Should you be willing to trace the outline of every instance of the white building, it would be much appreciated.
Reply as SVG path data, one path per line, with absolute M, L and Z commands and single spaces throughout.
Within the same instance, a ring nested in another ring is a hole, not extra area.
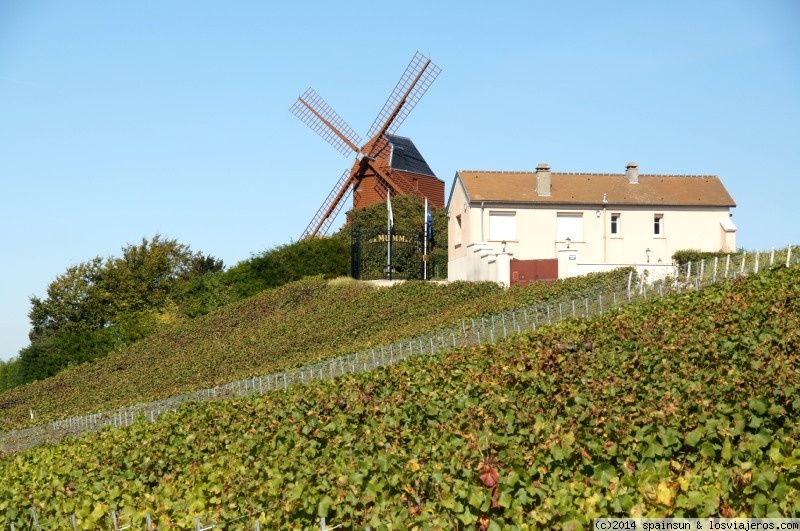
M 736 228 L 730 218 L 735 203 L 718 177 L 703 175 L 639 175 L 636 163 L 630 162 L 624 174 L 554 173 L 547 164 L 540 164 L 534 172 L 460 171 L 456 173 L 447 204 L 448 222 L 448 276 L 450 280 L 491 280 L 509 285 L 543 278 L 562 278 L 629 265 L 650 269 L 654 274 L 671 266 L 673 254 L 678 250 L 735 251 Z

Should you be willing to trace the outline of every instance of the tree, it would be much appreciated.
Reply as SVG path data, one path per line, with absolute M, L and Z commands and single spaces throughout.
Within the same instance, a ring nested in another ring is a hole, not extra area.
M 44 300 L 34 296 L 30 297 L 31 309 L 28 315 L 32 326 L 29 336 L 32 342 L 45 336 L 62 331 L 71 332 L 94 330 L 106 326 L 103 304 L 99 297 L 97 286 L 100 281 L 103 266 L 101 257 L 95 257 L 87 262 L 68 267 L 67 271 L 55 279 L 47 288 L 47 296 Z
M 180 288 L 196 278 L 223 271 L 222 260 L 191 251 L 189 246 L 156 234 L 151 240 L 143 238 L 140 244 L 123 247 L 121 257 L 94 258 L 86 262 L 69 267 L 48 286 L 46 298 L 31 297 L 30 332 L 31 345 L 21 351 L 19 373 L 26 382 L 54 374 L 67 366 L 96 358 L 148 335 L 165 315 L 179 318 L 186 291 Z

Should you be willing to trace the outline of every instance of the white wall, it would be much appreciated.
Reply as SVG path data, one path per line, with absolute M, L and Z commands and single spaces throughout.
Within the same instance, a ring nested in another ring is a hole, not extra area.
M 623 265 L 667 265 L 672 263 L 672 255 L 678 250 L 695 249 L 702 251 L 735 251 L 735 227 L 729 219 L 729 207 L 709 207 L 693 209 L 686 207 L 657 208 L 647 207 L 604 205 L 600 204 L 570 208 L 550 205 L 533 205 L 498 207 L 479 202 L 468 205 L 459 180 L 456 180 L 450 204 L 449 233 L 449 279 L 462 279 L 477 276 L 496 276 L 492 274 L 466 274 L 459 261 L 469 254 L 471 246 L 477 242 L 496 253 L 506 252 L 521 260 L 559 258 L 559 275 L 571 276 L 584 273 L 600 264 L 616 267 Z M 559 213 L 580 215 L 582 219 L 582 239 L 569 242 L 569 249 L 578 255 L 571 263 L 561 264 L 561 252 L 568 249 L 567 242 L 557 238 L 557 218 Z M 517 239 L 504 241 L 491 241 L 491 213 L 515 213 Z M 619 214 L 619 234 L 611 234 L 611 214 Z M 654 234 L 655 214 L 663 216 L 662 234 Z M 461 215 L 460 239 L 459 240 L 457 218 Z

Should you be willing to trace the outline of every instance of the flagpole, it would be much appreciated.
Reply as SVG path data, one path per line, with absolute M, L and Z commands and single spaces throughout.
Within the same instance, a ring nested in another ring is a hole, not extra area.
M 387 226 L 387 275 L 389 280 L 392 280 L 392 238 L 393 216 L 390 193 L 391 189 L 387 187 L 387 209 L 388 213 Z
M 428 214 L 428 201 L 426 196 L 425 198 L 425 210 L 424 214 L 425 218 L 424 229 L 424 236 L 423 259 L 423 280 L 428 280 Z

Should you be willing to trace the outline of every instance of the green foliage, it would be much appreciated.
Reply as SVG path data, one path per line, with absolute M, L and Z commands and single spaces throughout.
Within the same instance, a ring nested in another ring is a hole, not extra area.
M 156 235 L 150 240 L 145 239 L 138 245 L 129 245 L 123 248 L 121 257 L 95 258 L 69 268 L 48 286 L 46 298 L 32 297 L 29 315 L 31 322 L 30 345 L 20 351 L 15 381 L 19 384 L 46 378 L 68 367 L 104 356 L 114 350 L 138 340 L 152 332 L 158 323 L 178 319 L 182 314 L 176 302 L 184 285 L 196 279 L 222 270 L 224 264 L 215 258 L 192 252 L 187 245 Z
M 141 525 L 147 510 L 166 528 L 193 529 L 195 514 L 205 522 L 228 520 L 258 508 L 264 529 L 311 529 L 322 515 L 329 524 L 358 529 L 431 528 L 539 529 L 588 528 L 595 517 L 767 517 L 800 515 L 800 270 L 787 268 L 624 308 L 591 321 L 570 321 L 494 344 L 412 359 L 392 367 L 245 399 L 189 404 L 153 423 L 141 421 L 126 429 L 114 429 L 0 458 L 0 525 L 24 527 L 33 505 L 44 527 L 58 527 L 73 512 L 81 529 L 105 527 L 113 510 L 126 523 Z M 325 292 L 324 284 L 314 280 L 285 287 L 283 306 L 273 300 L 272 312 L 316 299 Z M 407 283 L 409 292 L 420 295 L 421 283 Z M 567 343 L 581 346 L 570 350 L 560 348 Z
M 684 265 L 690 262 L 697 264 L 702 260 L 712 259 L 716 257 L 724 257 L 730 254 L 722 251 L 710 252 L 691 249 L 689 250 L 680 250 L 675 252 L 672 257 L 673 261 L 679 265 Z
M 349 242 L 339 238 L 320 237 L 308 239 L 280 246 L 253 257 L 236 265 L 225 273 L 223 280 L 230 288 L 237 299 L 251 296 L 270 288 L 274 288 L 310 276 L 321 275 L 326 278 L 333 278 L 349 274 L 350 265 Z
M 0 360 L 0 393 L 11 389 L 23 383 L 19 374 L 21 365 L 18 358 L 12 358 L 12 359 L 5 361 Z

